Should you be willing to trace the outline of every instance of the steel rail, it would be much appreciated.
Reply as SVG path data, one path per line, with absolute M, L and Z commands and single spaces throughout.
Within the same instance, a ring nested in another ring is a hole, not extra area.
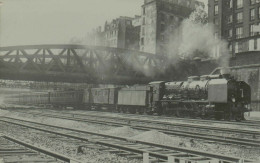
M 65 162 L 72 163 L 79 163 L 81 162 L 77 160 L 61 154 L 57 153 L 41 147 L 38 147 L 23 141 L 13 137 L 9 135 L 8 136 L 6 135 L 0 135 L 0 137 L 4 138 L 5 139 L 20 145 L 37 152 L 42 153 L 48 156 L 50 156 L 54 158 Z
M 146 120 L 142 119 L 142 120 L 137 118 L 133 118 L 123 117 L 125 118 L 119 117 L 111 117 L 99 115 L 95 115 L 91 114 L 92 115 L 82 114 L 75 114 L 73 113 L 74 116 L 80 116 L 93 117 L 100 118 L 115 119 L 119 120 L 140 122 L 147 123 L 151 123 L 164 125 L 168 125 L 181 127 L 192 128 L 208 130 L 222 131 L 229 132 L 240 133 L 256 135 L 260 135 L 260 131 L 256 131 L 243 129 L 239 129 L 229 128 L 219 127 L 204 125 L 190 124 L 180 122 L 176 123 L 170 122 L 164 122 L 157 120 Z
M 22 120 L 6 117 L 1 117 L 0 121 L 16 125 L 41 131 L 50 133 L 67 137 L 79 140 L 86 141 L 91 141 L 97 143 L 95 144 L 105 145 L 105 146 L 121 148 L 128 151 L 134 152 L 138 151 L 144 153 L 144 152 L 148 152 L 153 156 L 159 158 L 165 158 L 169 156 L 169 154 L 162 154 L 158 152 L 156 152 L 148 151 L 148 149 L 142 150 L 139 146 L 139 149 L 134 148 L 126 146 L 122 146 L 118 144 L 111 144 L 109 140 L 107 141 L 102 141 L 89 138 L 85 138 L 77 136 L 74 135 L 56 131 L 52 129 L 46 129 L 46 127 L 48 127 L 65 130 L 81 133 L 98 136 L 108 139 L 120 140 L 126 142 L 130 143 L 131 142 L 137 143 L 143 145 L 148 145 L 152 147 L 159 148 L 181 152 L 183 152 L 187 154 L 195 155 L 208 158 L 212 158 L 230 162 L 237 162 L 241 159 L 239 158 L 225 155 L 221 155 L 213 153 L 195 150 L 188 149 L 184 148 L 165 145 L 136 140 L 132 140 L 128 138 L 122 137 L 103 134 L 95 132 L 85 131 L 74 129 L 63 127 L 45 124 L 30 121 Z M 40 125 L 36 127 L 24 124 L 21 124 L 21 122 L 25 123 L 29 123 L 35 125 Z M 243 161 L 247 162 L 253 162 L 253 160 L 247 160 L 249 159 Z M 3 119 L 10 119 L 9 121 Z M 38 127 L 40 126 L 44 127 L 42 128 Z M 15 121 L 13 120 L 17 121 L 19 122 L 13 122 Z
M 260 135 L 260 130 L 258 131 L 244 129 L 240 129 L 228 128 L 212 126 L 202 124 L 202 125 L 193 124 L 182 122 L 176 122 L 178 123 L 172 122 L 165 122 L 158 120 L 149 120 L 139 119 L 136 117 L 132 118 L 126 117 L 112 117 L 100 115 L 86 114 L 71 113 L 59 112 L 59 113 L 71 115 L 74 117 L 78 116 L 79 117 L 81 116 L 94 118 L 104 118 L 113 120 L 117 119 L 116 120 L 126 121 L 131 123 L 132 122 L 151 123 L 163 125 L 167 125 L 180 127 L 193 128 L 206 130 L 210 130 L 226 132 L 240 133 L 252 135 Z
M 97 119 L 99 120 L 93 120 L 77 118 L 73 118 L 61 116 L 60 115 L 56 116 L 52 114 L 40 113 L 32 113 L 26 112 L 26 114 L 30 114 L 34 115 L 50 117 L 76 121 L 83 122 L 93 123 L 98 124 L 114 126 L 118 127 L 123 126 L 130 126 L 131 128 L 144 131 L 155 130 L 159 131 L 166 134 L 171 135 L 187 137 L 195 138 L 205 140 L 214 141 L 218 142 L 223 143 L 223 142 L 237 145 L 245 145 L 249 146 L 260 147 L 260 140 L 250 139 L 244 138 L 240 138 L 225 136 L 220 136 L 211 134 L 207 134 L 196 132 L 184 131 L 169 129 L 170 128 L 163 129 L 165 128 L 146 126 L 134 125 L 127 123 L 124 124 L 119 122 L 110 122 L 103 120 Z

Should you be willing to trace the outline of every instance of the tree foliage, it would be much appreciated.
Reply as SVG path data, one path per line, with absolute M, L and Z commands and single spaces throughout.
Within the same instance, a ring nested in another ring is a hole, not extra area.
M 195 11 L 191 13 L 190 17 L 189 18 L 193 23 L 198 24 L 204 24 L 204 25 L 208 23 L 208 15 L 204 9 L 205 8 L 199 7 L 197 7 Z

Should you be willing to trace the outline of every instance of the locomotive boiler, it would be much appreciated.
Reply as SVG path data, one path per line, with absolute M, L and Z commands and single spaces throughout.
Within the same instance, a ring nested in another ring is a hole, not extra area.
M 158 82 L 159 86 L 154 85 L 154 82 L 149 84 L 156 90 L 152 93 L 158 98 L 153 101 L 152 110 L 150 110 L 159 114 L 173 114 L 179 117 L 200 117 L 204 119 L 210 118 L 230 120 L 234 119 L 239 121 L 244 119 L 244 112 L 249 111 L 249 109 L 251 98 L 251 91 L 249 85 L 242 81 L 238 81 L 234 79 L 226 72 L 222 71 L 221 75 L 208 75 L 200 77 L 195 76 L 189 77 L 187 81 L 171 82 Z

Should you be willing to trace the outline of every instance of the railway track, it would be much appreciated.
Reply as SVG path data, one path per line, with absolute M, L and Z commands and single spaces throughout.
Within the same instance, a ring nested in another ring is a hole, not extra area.
M 146 118 L 151 118 L 157 120 L 174 120 L 182 122 L 191 123 L 205 124 L 209 125 L 210 124 L 219 124 L 224 125 L 222 124 L 231 125 L 238 125 L 242 126 L 251 127 L 260 128 L 260 121 L 258 120 L 249 120 L 238 122 L 234 121 L 230 121 L 218 120 L 220 121 L 210 119 L 206 120 L 200 119 L 182 118 L 170 116 L 163 116 L 149 115 L 145 115 L 126 113 L 114 113 L 114 111 L 113 114 L 116 114 L 122 117 L 141 118 L 139 119 Z M 71 114 L 75 114 L 88 115 L 89 111 L 92 114 L 100 114 L 100 112 L 103 113 L 112 113 L 112 112 L 104 111 L 105 112 L 101 111 L 85 110 L 78 110 L 76 111 L 81 111 L 85 113 L 73 113 Z M 47 109 L 49 111 L 53 111 L 55 110 Z M 19 109 L 11 109 L 14 110 L 21 110 Z M 63 112 L 63 113 L 67 114 L 64 112 Z M 7 110 L 9 110 L 8 108 Z M 60 108 L 59 110 L 61 110 Z M 67 109 L 66 111 L 68 111 Z M 87 111 L 87 114 L 86 113 Z
M 132 117 L 143 118 L 152 117 L 153 119 L 157 119 L 159 120 L 163 118 L 163 119 L 168 120 L 177 120 L 183 122 L 197 123 L 204 124 L 217 124 L 236 125 L 240 125 L 250 127 L 260 127 L 260 121 L 256 120 L 249 120 L 238 122 L 234 121 L 230 121 L 218 120 L 220 121 L 209 119 L 210 120 L 196 119 L 181 118 L 177 117 L 161 116 L 148 115 L 150 116 L 144 115 L 139 115 L 127 114 L 128 118 L 129 116 Z M 120 113 L 118 114 L 123 115 L 125 115 L 125 112 L 124 114 Z
M 19 162 L 33 163 L 34 162 L 40 162 L 45 163 L 43 162 L 54 163 L 62 163 L 66 162 L 69 163 L 78 163 L 80 162 L 76 160 L 49 150 L 32 145 L 21 140 L 19 140 L 13 137 L 4 135 L 0 135 L 0 162 L 10 163 Z
M 176 120 L 181 122 L 185 122 L 203 124 L 219 124 L 224 125 L 222 124 L 231 125 L 237 125 L 249 127 L 255 127 L 260 128 L 260 121 L 256 120 L 249 120 L 238 122 L 234 121 L 230 121 L 218 120 L 220 121 L 210 119 L 206 120 L 200 119 L 182 118 L 170 116 L 161 116 L 149 115 L 145 115 L 126 113 L 115 113 L 113 114 L 117 114 L 123 117 L 127 117 L 140 118 L 151 118 L 157 120 L 162 120 L 160 119 L 167 120 Z M 93 111 L 87 110 L 87 112 L 90 112 L 96 114 L 100 114 L 100 111 Z M 104 112 L 107 113 L 112 113 L 110 112 Z M 87 113 L 83 113 L 83 115 L 85 114 Z M 83 111 L 86 112 L 86 110 Z
M 223 155 L 218 155 L 218 154 L 192 150 L 178 147 L 163 145 L 136 140 L 132 140 L 124 137 L 114 136 L 93 132 L 85 131 L 57 126 L 28 121 L 11 118 L 5 117 L 0 117 L 0 122 L 9 125 L 13 125 L 21 127 L 40 131 L 45 133 L 49 133 L 61 136 L 72 139 L 79 140 L 83 142 L 88 144 L 97 146 L 98 145 L 103 146 L 101 150 L 117 153 L 115 154 L 136 158 L 140 158 L 143 154 L 147 154 L 154 159 L 162 161 L 173 160 L 180 162 L 184 160 L 188 162 L 188 161 L 193 162 L 197 161 L 201 162 L 205 161 L 208 163 L 215 163 L 221 161 L 228 163 L 237 163 L 242 161 L 247 162 L 252 162 L 252 160 L 242 160 L 239 158 Z
M 124 117 L 110 116 L 106 116 L 100 115 L 100 112 L 96 112 L 96 114 L 86 114 L 70 113 L 66 112 L 54 111 L 52 109 L 51 113 L 47 115 L 53 116 L 53 114 L 65 116 L 66 115 L 69 117 L 85 119 L 87 119 L 85 118 L 97 120 L 98 119 L 110 120 L 112 122 L 120 122 L 135 125 L 135 123 L 145 124 L 149 124 L 167 126 L 167 128 L 176 127 L 184 128 L 199 129 L 209 131 L 223 132 L 230 133 L 235 133 L 248 135 L 253 136 L 260 136 L 260 130 L 256 129 L 254 130 L 244 129 L 226 128 L 228 127 L 211 126 L 209 121 L 207 125 L 205 124 L 199 124 L 182 122 L 178 123 L 179 122 L 170 122 L 155 120 L 147 119 L 143 119 L 138 117 L 134 117 L 132 118 L 128 116 Z M 40 113 L 38 112 L 31 112 L 18 110 L 14 110 L 17 112 L 21 112 L 26 114 L 30 114 L 28 113 L 43 115 L 47 113 L 45 111 Z
M 65 113 L 59 114 L 59 112 L 49 114 L 45 113 L 25 112 L 21 111 L 21 113 L 30 114 L 39 116 L 43 116 L 56 118 L 60 118 L 64 119 L 69 120 L 84 122 L 100 124 L 105 125 L 109 125 L 118 127 L 127 125 L 134 129 L 145 131 L 154 130 L 156 130 L 169 135 L 179 136 L 193 138 L 210 141 L 214 141 L 220 143 L 226 143 L 238 145 L 244 145 L 256 147 L 260 147 L 259 132 L 257 135 L 256 132 L 248 131 L 247 135 L 253 134 L 255 138 L 242 138 L 231 136 L 221 135 L 217 135 L 213 133 L 204 133 L 192 131 L 181 130 L 177 130 L 172 128 L 171 125 L 175 125 L 173 124 L 164 124 L 160 126 L 159 125 L 155 126 L 152 122 L 149 121 L 149 125 L 145 125 L 143 124 L 137 123 L 134 121 L 135 119 L 131 121 L 127 120 L 122 121 L 122 117 L 118 121 L 118 118 L 112 117 L 114 119 L 111 122 L 111 117 L 104 118 L 104 116 L 96 116 L 94 119 L 91 115 L 91 117 L 77 117 L 79 116 L 75 114 Z M 234 130 L 233 133 L 237 131 L 240 135 L 240 130 Z M 202 126 L 204 131 L 206 126 Z M 106 118 L 108 118 L 110 121 L 107 121 Z M 223 132 L 226 132 L 226 127 L 225 129 Z M 68 115 L 66 116 L 63 115 Z M 186 123 L 185 126 L 186 128 Z

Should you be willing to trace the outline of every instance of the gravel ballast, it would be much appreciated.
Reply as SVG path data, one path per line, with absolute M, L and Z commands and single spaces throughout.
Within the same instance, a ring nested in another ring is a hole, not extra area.
M 34 116 L 23 114 L 15 114 L 12 112 L 10 112 L 3 110 L 0 111 L 0 116 L 5 116 L 27 120 L 40 122 L 48 124 L 57 125 L 72 128 L 97 132 L 101 132 L 105 134 L 126 137 L 132 139 L 150 142 L 156 143 L 164 145 L 169 145 L 188 148 L 191 149 L 204 151 L 228 155 L 236 157 L 239 157 L 247 159 L 257 160 L 260 154 L 260 149 L 255 147 L 250 147 L 224 144 L 196 139 L 187 138 L 175 136 L 171 136 L 155 131 L 140 132 L 129 127 L 112 127 L 101 125 L 97 125 L 60 119 L 54 118 L 49 118 Z M 60 144 L 53 141 L 55 140 L 50 141 L 45 138 L 38 138 L 37 134 L 33 136 L 33 141 L 31 139 L 30 131 L 29 133 L 22 133 L 23 137 L 24 137 L 32 142 L 36 142 L 44 146 L 44 144 L 51 149 L 53 148 L 56 152 L 55 144 Z M 62 146 L 60 150 L 64 152 L 69 154 L 74 153 L 75 157 L 78 157 L 79 153 L 75 155 L 78 145 L 70 149 L 69 151 L 66 144 L 61 143 Z M 89 151 L 93 151 L 93 149 L 84 148 L 87 153 L 92 153 Z M 5 130 L 5 133 L 12 133 L 11 131 Z M 102 153 L 102 152 L 94 150 L 94 153 Z M 93 159 L 89 155 L 87 159 Z M 115 159 L 112 153 L 111 155 L 112 158 Z M 64 146 L 66 150 L 62 150 Z M 54 144 L 54 146 L 51 145 Z

